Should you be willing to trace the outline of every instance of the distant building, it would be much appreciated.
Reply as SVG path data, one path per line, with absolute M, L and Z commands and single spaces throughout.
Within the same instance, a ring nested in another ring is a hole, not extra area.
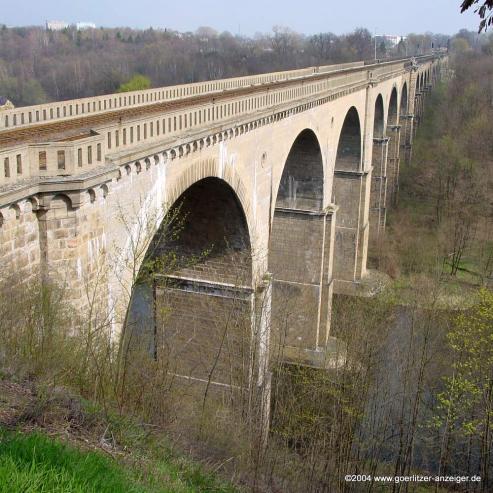
M 406 39 L 406 37 L 397 35 L 382 35 L 382 36 L 388 44 L 394 47 L 398 45 L 401 41 L 405 41 Z
M 46 21 L 46 28 L 47 30 L 56 31 L 60 31 L 65 29 L 69 27 L 68 23 L 64 21 L 54 20 L 50 20 L 52 21 Z
M 91 22 L 77 22 L 76 25 L 76 29 L 79 30 L 95 29 L 96 28 L 96 24 Z

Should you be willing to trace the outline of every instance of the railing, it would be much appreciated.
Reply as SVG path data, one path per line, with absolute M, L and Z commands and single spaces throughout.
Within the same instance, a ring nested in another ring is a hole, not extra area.
M 219 87 L 228 87 L 221 97 L 209 98 L 206 103 L 159 113 L 153 112 L 140 117 L 122 122 L 115 119 L 106 124 L 94 128 L 92 132 L 77 136 L 69 140 L 65 139 L 50 142 L 19 145 L 0 150 L 0 185 L 12 184 L 30 177 L 80 174 L 115 158 L 120 162 L 127 155 L 138 153 L 145 154 L 145 148 L 157 143 L 167 145 L 183 137 L 213 127 L 232 125 L 250 119 L 254 114 L 277 108 L 289 107 L 305 99 L 331 94 L 344 89 L 368 84 L 371 79 L 401 72 L 409 65 L 409 60 L 399 60 L 392 62 L 365 66 L 361 63 L 311 68 L 252 77 L 222 80 L 204 84 L 202 91 L 215 91 Z M 247 81 L 262 84 L 266 81 L 292 81 L 286 84 L 269 85 L 241 95 L 235 94 L 234 90 Z M 126 95 L 134 97 L 138 94 L 151 94 L 150 90 Z M 188 86 L 179 86 L 181 93 L 187 93 Z M 219 84 L 210 89 L 206 84 Z M 165 93 L 176 89 L 164 88 Z M 92 102 L 101 98 L 89 98 Z M 42 105 L 29 108 L 41 108 L 46 105 Z
M 303 69 L 212 81 L 164 87 L 126 93 L 117 93 L 101 96 L 77 99 L 17 108 L 1 111 L 0 130 L 24 127 L 35 124 L 65 120 L 88 115 L 99 114 L 120 109 L 128 109 L 155 103 L 170 101 L 193 96 L 236 89 L 249 86 L 269 83 L 297 78 L 306 77 L 315 73 L 327 73 L 347 68 L 362 66 L 363 61 L 343 64 L 308 68 Z

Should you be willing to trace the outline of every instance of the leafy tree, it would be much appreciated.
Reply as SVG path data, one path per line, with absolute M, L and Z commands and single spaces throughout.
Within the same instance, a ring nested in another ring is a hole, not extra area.
M 387 49 L 386 44 L 384 40 L 382 40 L 379 47 L 379 55 L 382 57 L 386 57 L 387 51 Z
M 464 53 L 470 50 L 471 49 L 469 44 L 467 40 L 461 37 L 456 37 L 458 38 L 453 39 L 451 43 L 451 49 L 453 52 L 460 53 Z
M 0 95 L 4 96 L 8 99 L 12 101 L 14 105 L 29 105 L 40 104 L 47 101 L 47 97 L 39 81 L 34 79 L 28 79 L 23 81 L 16 77 L 8 77 L 0 78 Z
M 444 443 L 449 442 L 451 433 L 462 439 L 477 439 L 478 459 L 482 481 L 482 491 L 486 491 L 491 485 L 489 477 L 489 466 L 493 442 L 493 291 L 484 288 L 479 291 L 479 303 L 469 311 L 461 313 L 456 319 L 453 327 L 448 334 L 448 344 L 453 356 L 453 374 L 445 378 L 445 390 L 438 394 L 438 412 L 435 418 L 436 425 L 443 428 Z M 442 449 L 442 464 L 444 454 Z
M 151 82 L 149 78 L 140 74 L 135 74 L 129 81 L 125 83 L 121 84 L 117 91 L 118 92 L 125 92 L 143 90 L 151 88 Z
M 487 27 L 493 25 L 493 0 L 464 0 L 461 5 L 461 13 L 465 12 L 465 11 L 474 6 L 478 6 L 475 8 L 475 12 L 479 14 L 481 21 L 479 27 L 479 32 L 487 29 Z

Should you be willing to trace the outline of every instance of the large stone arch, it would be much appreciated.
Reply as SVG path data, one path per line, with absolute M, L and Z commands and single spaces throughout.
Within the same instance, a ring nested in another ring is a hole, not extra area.
M 392 89 L 390 97 L 387 118 L 387 126 L 393 125 L 397 125 L 398 121 L 398 97 L 397 88 L 394 86 Z
M 382 206 L 386 208 L 387 202 L 391 203 L 395 203 L 398 187 L 400 163 L 400 150 L 401 128 L 399 114 L 399 100 L 397 88 L 395 85 L 392 89 L 390 97 L 387 118 L 387 137 L 389 138 L 387 156 L 387 164 L 386 179 L 384 175 L 383 181 L 387 180 L 387 184 L 383 183 L 387 189 L 386 194 L 388 198 L 384 196 L 385 201 Z M 383 226 L 385 226 L 386 217 L 384 209 Z
M 340 285 L 335 287 L 341 292 L 345 292 L 345 283 L 359 282 L 366 271 L 367 242 L 368 234 L 367 228 L 368 206 L 367 196 L 369 191 L 369 173 L 362 169 L 362 129 L 357 108 L 353 106 L 347 110 L 339 135 L 334 170 L 333 201 L 337 209 L 337 222 L 335 230 L 334 263 L 334 278 Z
M 141 268 L 141 281 L 135 286 L 125 330 L 128 339 L 135 341 L 134 347 L 149 351 L 154 357 L 167 359 L 170 373 L 175 374 L 181 384 L 203 385 L 210 377 L 212 385 L 239 387 L 248 386 L 253 355 L 255 327 L 255 291 L 253 284 L 252 244 L 246 213 L 236 192 L 225 179 L 214 176 L 209 176 L 195 181 L 174 199 L 150 245 Z M 155 269 L 147 275 L 148 265 Z
M 119 258 L 117 267 L 118 275 L 113 275 L 110 281 L 112 293 L 111 297 L 117 305 L 115 312 L 118 318 L 122 318 L 122 314 L 128 311 L 132 282 L 132 271 L 139 273 L 144 256 L 148 252 L 144 251 L 136 258 L 132 251 L 137 243 L 148 242 L 144 237 L 152 235 L 162 227 L 161 223 L 166 215 L 185 192 L 198 182 L 204 179 L 214 177 L 222 180 L 233 190 L 240 204 L 246 218 L 250 238 L 255 242 L 254 221 L 250 198 L 245 185 L 239 173 L 232 166 L 221 166 L 216 158 L 202 159 L 192 161 L 182 160 L 180 168 L 174 170 L 165 168 L 169 163 L 162 164 L 155 177 L 152 187 L 146 187 L 140 190 L 140 194 L 133 190 L 138 188 L 130 181 L 126 184 L 128 193 L 135 194 L 132 201 L 126 201 L 120 200 L 126 196 L 125 192 L 120 192 L 119 196 L 112 205 L 118 212 L 117 220 L 114 224 L 114 230 L 108 232 L 109 242 L 115 242 L 119 251 Z M 132 264 L 132 270 L 126 267 Z M 254 276 L 258 277 L 257 271 Z M 146 230 L 145 234 L 141 233 Z
M 184 191 L 174 202 L 167 215 L 171 222 L 171 227 L 180 231 L 164 246 L 165 250 L 176 252 L 176 264 L 175 275 L 185 275 L 191 279 L 200 279 L 252 287 L 251 243 L 247 219 L 239 198 L 233 189 L 226 181 L 216 177 L 207 177 L 196 182 Z
M 334 167 L 335 171 L 356 171 L 361 168 L 362 150 L 362 136 L 360 119 L 358 111 L 353 105 L 346 113 L 343 124 L 340 131 L 338 140 L 336 156 Z M 334 199 L 337 204 L 336 196 Z
M 399 112 L 401 117 L 406 116 L 408 115 L 409 109 L 409 100 L 407 82 L 404 82 L 403 86 L 402 86 L 400 102 L 399 109 L 400 107 Z
M 254 239 L 255 233 L 255 225 L 253 217 L 253 210 L 250 198 L 245 185 L 241 177 L 235 168 L 230 166 L 222 167 L 216 158 L 198 160 L 188 164 L 178 177 L 173 180 L 172 186 L 167 189 L 166 194 L 166 203 L 170 206 L 192 186 L 201 180 L 212 177 L 219 178 L 232 188 L 244 212 L 248 226 L 250 238 Z
M 285 161 L 280 181 L 278 186 L 275 204 L 276 208 L 282 207 L 295 209 L 320 210 L 323 204 L 324 190 L 324 170 L 321 146 L 317 137 L 313 130 L 305 129 L 298 134 L 291 147 Z
M 275 207 L 269 244 L 269 269 L 273 277 L 272 322 L 274 341 L 274 347 L 282 347 L 285 358 L 300 361 L 298 351 L 304 351 L 305 356 L 310 353 L 315 359 L 316 351 L 326 346 L 329 327 L 329 300 L 331 293 L 329 286 L 331 275 L 330 257 L 331 227 L 332 215 L 323 209 L 324 189 L 324 166 L 321 147 L 315 132 L 310 129 L 304 129 L 296 137 L 283 164 L 283 170 L 275 201 Z
M 383 138 L 385 134 L 385 117 L 384 104 L 382 94 L 378 94 L 377 99 L 376 97 L 374 108 L 373 131 L 373 138 Z
M 380 231 L 384 226 L 385 222 L 386 182 L 387 178 L 387 163 L 389 139 L 386 135 L 386 119 L 383 98 L 380 93 L 375 100 L 373 118 L 373 134 L 372 157 L 372 174 L 370 198 L 370 209 L 369 213 L 370 229 L 370 233 L 372 237 L 377 237 Z

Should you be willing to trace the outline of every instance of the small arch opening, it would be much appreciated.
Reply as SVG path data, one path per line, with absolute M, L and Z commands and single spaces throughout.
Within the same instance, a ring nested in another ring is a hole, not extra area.
M 94 203 L 96 200 L 96 194 L 94 190 L 92 189 L 88 189 L 87 193 L 88 193 L 90 203 Z

